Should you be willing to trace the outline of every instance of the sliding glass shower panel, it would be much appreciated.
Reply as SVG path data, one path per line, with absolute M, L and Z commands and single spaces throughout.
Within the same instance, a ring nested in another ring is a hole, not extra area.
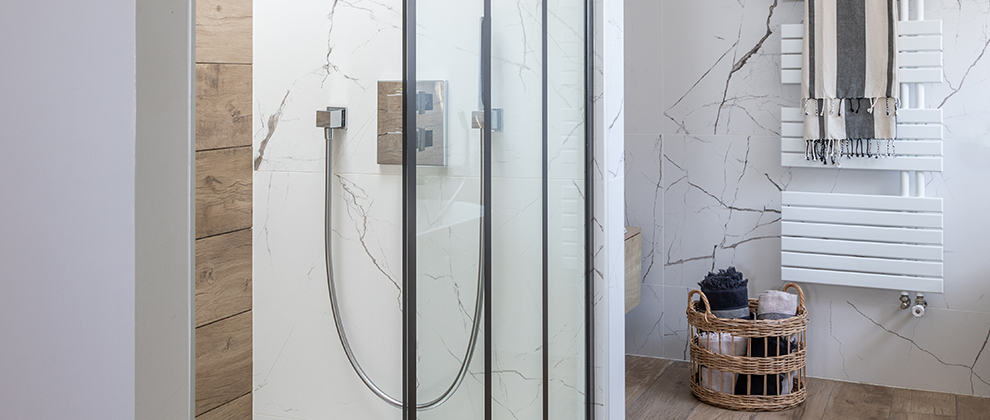
M 415 46 L 416 93 L 417 110 L 406 115 L 416 119 L 417 136 L 416 197 L 416 306 L 416 376 L 420 419 L 576 419 L 586 416 L 587 299 L 585 185 L 587 167 L 585 125 L 585 4 L 579 1 L 501 0 L 473 1 L 417 0 Z M 442 136 L 445 159 L 441 165 L 424 161 L 425 154 L 434 153 Z M 441 134 L 430 113 L 442 106 L 446 120 Z M 435 406 L 427 405 L 447 391 L 450 399 Z M 486 300 L 480 292 L 491 287 Z
M 421 408 L 416 415 L 421 419 L 484 419 L 484 342 L 481 291 L 483 270 L 482 199 L 482 130 L 472 127 L 472 114 L 480 110 L 481 78 L 480 68 L 482 0 L 417 0 L 417 9 L 415 69 L 417 74 L 416 92 L 406 92 L 416 96 L 417 109 L 414 114 L 417 128 L 416 209 L 416 351 L 417 399 Z M 430 153 L 443 153 L 445 164 L 424 164 L 422 157 Z M 442 112 L 443 125 L 436 122 L 436 111 Z M 447 397 L 431 408 L 422 406 Z M 441 137 L 444 150 L 438 150 Z
M 542 0 L 492 0 L 491 44 L 492 52 L 491 91 L 493 113 L 502 115 L 501 129 L 495 128 L 492 138 L 492 415 L 495 420 L 537 420 L 543 418 L 544 377 L 543 372 L 543 247 L 544 216 L 543 193 L 543 38 Z
M 547 21 L 547 122 L 548 126 L 547 157 L 548 229 L 549 233 L 548 250 L 548 391 L 549 419 L 557 420 L 585 418 L 587 405 L 586 386 L 588 379 L 586 372 L 587 357 L 586 318 L 587 301 L 586 242 L 586 197 L 587 143 L 585 118 L 586 106 L 586 59 L 585 2 L 570 0 L 548 0 Z

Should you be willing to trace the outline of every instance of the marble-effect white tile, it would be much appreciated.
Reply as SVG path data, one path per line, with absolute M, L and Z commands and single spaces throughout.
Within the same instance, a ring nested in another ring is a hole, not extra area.
M 400 416 L 396 409 L 377 399 L 354 374 L 337 338 L 328 297 L 323 249 L 323 212 L 327 143 L 312 119 L 315 110 L 334 105 L 348 107 L 348 128 L 335 131 L 331 149 L 333 215 L 331 219 L 334 271 L 343 322 L 356 356 L 372 378 L 394 397 L 400 392 L 401 366 L 402 177 L 399 165 L 377 165 L 377 82 L 402 78 L 402 1 L 384 0 L 275 2 L 259 0 L 254 3 L 254 180 L 255 385 L 254 410 L 258 418 L 322 419 L 333 418 L 391 419 Z M 504 110 L 504 130 L 493 135 L 493 273 L 496 283 L 493 299 L 496 418 L 535 419 L 542 417 L 542 380 L 541 287 L 541 192 L 542 65 L 551 70 L 550 158 L 551 284 L 555 293 L 550 310 L 554 340 L 550 349 L 552 408 L 566 418 L 585 401 L 583 292 L 584 242 L 584 68 L 583 3 L 570 1 L 551 4 L 551 50 L 546 64 L 541 62 L 540 0 L 493 3 L 493 106 Z M 420 392 L 425 400 L 445 391 L 465 357 L 477 303 L 480 240 L 481 132 L 470 127 L 470 112 L 479 109 L 480 2 L 420 4 L 417 29 L 417 70 L 420 80 L 445 80 L 447 167 L 418 168 L 417 193 L 418 297 Z M 441 408 L 421 413 L 422 418 L 476 418 L 484 406 L 482 349 L 477 348 L 461 388 Z M 612 187 L 621 199 L 622 174 L 621 107 L 610 107 L 614 155 L 601 154 L 597 160 L 610 165 Z M 612 213 L 621 218 L 621 206 Z
M 686 295 L 710 269 L 736 266 L 749 277 L 751 295 L 781 286 L 779 252 L 779 190 L 789 190 L 897 195 L 898 174 L 829 169 L 811 170 L 781 168 L 779 161 L 778 113 L 781 106 L 791 106 L 800 93 L 779 83 L 779 24 L 801 22 L 803 2 L 749 0 L 699 7 L 694 3 L 665 1 L 654 7 L 638 6 L 645 12 L 628 16 L 632 28 L 660 22 L 660 46 L 653 49 L 638 47 L 626 62 L 628 87 L 652 83 L 654 74 L 662 79 L 661 99 L 654 103 L 640 95 L 629 95 L 627 126 L 640 130 L 627 136 L 626 215 L 631 224 L 660 220 L 662 275 L 645 277 L 647 284 L 663 284 L 663 306 L 652 310 L 664 313 L 662 351 L 648 355 L 685 359 Z M 990 128 L 983 118 L 990 110 L 985 98 L 990 90 L 990 62 L 984 55 L 990 38 L 985 31 L 990 6 L 978 1 L 927 0 L 925 18 L 943 20 L 945 84 L 928 86 L 926 103 L 943 110 L 945 125 L 945 171 L 927 176 L 927 194 L 944 199 L 945 294 L 928 294 L 929 312 L 920 320 L 899 309 L 896 291 L 804 284 L 810 314 L 808 375 L 941 391 L 989 396 L 990 363 L 983 354 L 989 332 L 986 326 L 988 285 L 981 280 L 987 268 L 979 251 L 990 232 L 980 210 L 990 204 L 981 186 L 990 175 Z M 646 337 L 653 328 L 631 313 L 627 336 Z M 655 147 L 663 151 L 659 169 L 642 155 Z M 663 192 L 657 200 L 648 197 L 652 180 L 660 180 Z M 659 132 L 652 133 L 658 120 L 663 122 Z M 877 363 L 876 354 L 884 354 L 884 363 Z

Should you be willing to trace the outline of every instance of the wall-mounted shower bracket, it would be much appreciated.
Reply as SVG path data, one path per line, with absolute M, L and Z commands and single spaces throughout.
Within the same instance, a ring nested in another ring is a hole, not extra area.
M 346 108 L 342 107 L 327 107 L 326 110 L 317 110 L 316 121 L 316 127 L 324 128 L 325 138 L 328 142 L 333 139 L 333 129 L 346 129 Z
M 326 110 L 317 110 L 317 119 L 316 123 L 317 127 L 328 129 L 346 129 L 346 108 L 342 107 L 327 107 Z
M 492 108 L 492 131 L 497 132 L 501 132 L 503 129 L 503 110 L 500 108 Z M 473 111 L 471 117 L 471 129 L 480 129 L 484 127 L 484 111 Z

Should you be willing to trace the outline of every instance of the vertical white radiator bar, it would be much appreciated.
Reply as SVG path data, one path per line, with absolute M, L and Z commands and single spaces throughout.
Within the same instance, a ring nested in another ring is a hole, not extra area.
M 900 171 L 900 194 L 902 197 L 906 197 L 910 196 L 910 176 L 908 171 Z
M 909 83 L 900 83 L 900 98 L 902 107 L 908 108 L 910 104 L 911 94 L 911 89 Z M 910 176 L 908 171 L 900 171 L 900 186 L 901 196 L 910 196 Z M 906 10 L 907 0 L 901 0 L 901 9 L 903 13 Z M 901 20 L 905 20 L 906 13 L 901 15 Z
M 926 178 L 924 172 L 918 171 L 915 177 L 915 197 L 925 197 L 925 186 Z
M 925 91 L 925 87 L 923 83 L 915 83 L 913 95 L 918 108 L 923 109 L 927 108 Z M 915 197 L 925 197 L 925 173 L 919 170 L 915 175 Z M 915 0 L 915 20 L 925 20 L 925 0 Z

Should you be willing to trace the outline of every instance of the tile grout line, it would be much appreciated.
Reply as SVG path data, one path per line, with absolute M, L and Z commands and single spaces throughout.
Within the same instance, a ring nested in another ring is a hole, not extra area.
M 829 390 L 829 394 L 826 400 L 826 402 L 821 419 L 822 420 L 824 420 L 827 412 L 827 410 L 831 401 L 831 397 L 834 391 L 834 388 L 837 382 L 833 381 L 828 381 L 831 382 L 831 386 Z
M 253 390 L 241 395 L 236 397 L 217 406 L 210 409 L 199 414 L 194 416 L 196 418 L 200 417 L 219 409 L 232 403 L 237 400 L 246 396 L 252 394 Z M 252 411 L 253 413 L 253 406 Z
M 253 308 L 250 308 L 237 313 L 220 318 L 203 324 L 195 327 L 197 330 L 204 327 L 235 317 L 250 312 L 252 312 Z M 253 333 L 253 326 L 252 331 Z M 253 317 L 252 320 L 253 323 Z
M 684 419 L 686 420 L 686 419 L 690 418 L 693 413 L 702 402 L 698 401 L 696 401 L 695 405 L 692 407 L 691 411 L 689 411 L 687 415 Z
M 888 411 L 888 420 L 892 417 L 893 412 L 893 408 L 894 396 L 896 392 L 896 388 L 895 387 L 892 391 L 891 395 L 891 399 Z
M 248 227 L 238 228 L 234 230 L 228 231 L 226 232 L 213 234 L 197 238 L 194 240 L 196 241 L 213 238 L 220 236 L 229 234 L 242 232 L 247 230 L 251 230 L 253 227 L 249 225 Z
M 210 147 L 195 150 L 196 153 L 200 152 L 221 151 L 240 148 L 252 148 L 253 152 L 253 144 L 249 144 L 245 145 L 234 145 L 230 146 Z
M 198 64 L 209 65 L 245 65 L 243 66 L 251 65 L 254 63 L 252 62 L 230 62 L 208 61 L 203 61 L 201 62 L 197 62 L 194 64 L 200 65 Z

